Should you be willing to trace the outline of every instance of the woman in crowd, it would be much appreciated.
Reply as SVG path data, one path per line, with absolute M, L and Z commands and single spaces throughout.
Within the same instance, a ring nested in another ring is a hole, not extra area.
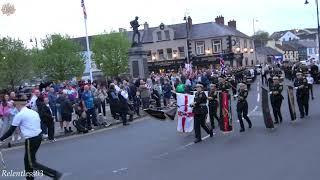
M 9 128 L 11 124 L 10 115 L 11 109 L 12 111 L 13 106 L 9 101 L 9 95 L 7 94 L 5 94 L 3 99 L 2 100 L 0 104 L 0 119 L 2 119 L 2 124 L 0 133 L 1 137 Z

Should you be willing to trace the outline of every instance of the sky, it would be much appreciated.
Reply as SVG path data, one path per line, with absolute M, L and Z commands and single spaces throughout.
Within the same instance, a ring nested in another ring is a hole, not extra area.
M 192 17 L 194 23 L 201 23 L 214 21 L 217 16 L 221 15 L 225 17 L 225 23 L 233 19 L 237 21 L 237 29 L 248 35 L 253 35 L 253 19 L 255 19 L 255 31 L 262 30 L 267 31 L 271 34 L 275 31 L 291 29 L 295 29 L 312 28 L 316 27 L 316 6 L 313 0 L 307 5 L 304 4 L 305 0 L 161 0 L 157 1 L 153 0 L 85 0 L 88 18 L 87 20 L 88 34 L 93 35 L 123 28 L 130 30 L 129 22 L 136 16 L 140 16 L 139 23 L 142 24 L 147 21 L 152 28 L 162 23 L 167 24 L 173 24 L 182 23 L 186 13 Z M 0 36 L 9 36 L 23 40 L 30 46 L 29 38 L 35 38 L 40 39 L 49 34 L 57 33 L 70 35 L 72 37 L 84 36 L 85 32 L 83 16 L 80 0 L 0 0 L 0 6 L 6 3 L 11 3 L 15 5 L 16 13 L 10 16 L 3 15 L 0 11 Z

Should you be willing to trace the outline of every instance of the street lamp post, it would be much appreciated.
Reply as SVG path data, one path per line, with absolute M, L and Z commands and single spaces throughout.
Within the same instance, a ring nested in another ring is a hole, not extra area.
M 318 61 L 320 58 L 320 28 L 319 17 L 319 13 L 318 0 L 315 0 L 316 5 L 317 19 L 317 23 L 318 37 Z M 308 0 L 306 0 L 305 3 L 306 5 L 309 4 Z
M 187 46 L 187 64 L 190 64 L 190 60 L 189 53 L 190 55 L 189 51 L 189 47 L 188 49 L 189 45 L 188 44 L 190 39 L 189 36 L 189 30 L 188 19 L 186 15 L 184 18 L 186 26 L 187 36 L 187 43 L 185 44 L 187 44 L 186 48 Z

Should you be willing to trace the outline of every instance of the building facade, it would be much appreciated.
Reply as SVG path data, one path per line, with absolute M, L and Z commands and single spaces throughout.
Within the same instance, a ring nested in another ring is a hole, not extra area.
M 225 63 L 233 67 L 246 66 L 251 66 L 257 63 L 255 58 L 254 45 L 253 40 L 249 37 L 236 29 L 236 21 L 229 21 L 227 26 L 224 23 L 224 17 L 220 16 L 215 19 L 215 22 L 211 22 L 199 24 L 192 24 L 192 20 L 189 16 L 185 23 L 170 25 L 161 24 L 157 27 L 150 28 L 145 22 L 142 39 L 143 47 L 148 53 L 148 58 L 149 70 L 154 71 L 160 71 L 176 69 L 182 66 L 189 61 L 195 66 L 202 67 L 215 66 L 219 66 L 221 56 L 225 61 Z

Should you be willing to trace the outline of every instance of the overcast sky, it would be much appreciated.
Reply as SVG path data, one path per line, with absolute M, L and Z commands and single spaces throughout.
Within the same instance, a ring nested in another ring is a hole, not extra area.
M 281 30 L 290 29 L 316 27 L 316 9 L 314 1 L 310 0 L 309 5 L 304 5 L 305 0 L 158 0 L 85 0 L 88 17 L 88 31 L 89 35 L 101 33 L 105 31 L 116 30 L 121 27 L 129 30 L 129 23 L 136 15 L 140 17 L 140 24 L 147 22 L 152 26 L 157 26 L 162 22 L 165 24 L 182 23 L 184 15 L 187 11 L 192 18 L 194 23 L 200 23 L 214 21 L 215 17 L 219 15 L 223 15 L 226 22 L 232 19 L 236 19 L 238 29 L 248 35 L 253 35 L 253 19 L 259 20 L 255 24 L 256 30 L 264 30 L 270 33 Z M 81 0 L 0 0 L 0 6 L 7 2 L 14 3 L 16 10 L 15 14 L 8 17 L 0 13 L 0 36 L 11 36 L 19 38 L 25 41 L 31 37 L 41 38 L 48 34 L 57 33 L 68 34 L 73 37 L 83 36 L 85 35 L 82 9 L 80 4 Z

